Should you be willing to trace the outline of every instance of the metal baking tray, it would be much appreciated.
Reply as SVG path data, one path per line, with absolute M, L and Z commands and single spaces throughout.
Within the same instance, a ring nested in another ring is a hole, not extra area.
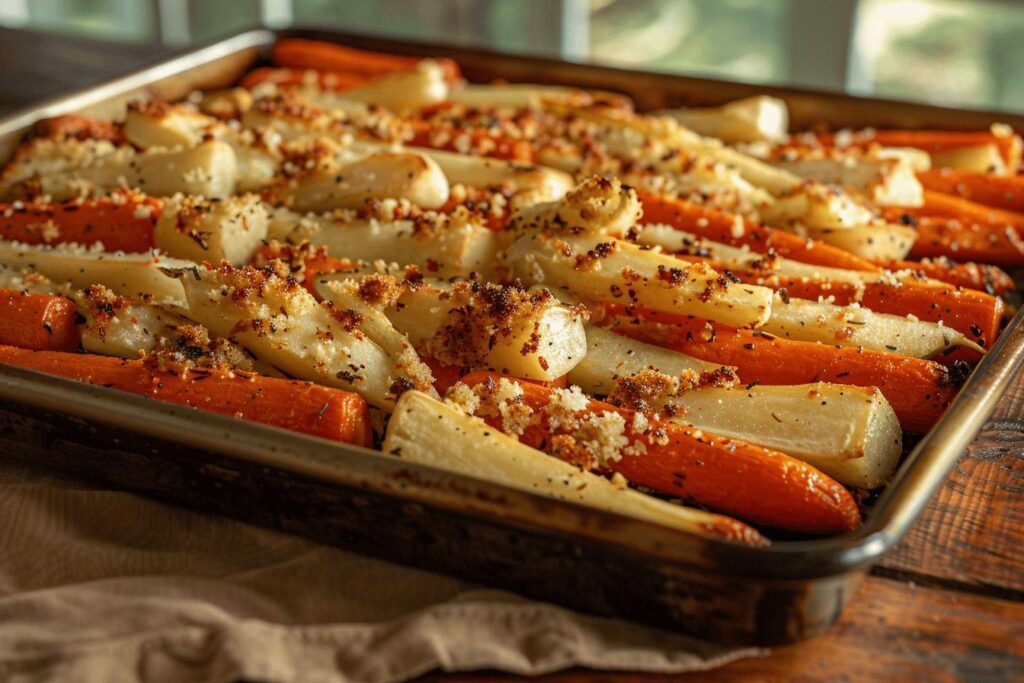
M 939 423 L 917 443 L 858 531 L 824 539 L 778 541 L 765 550 L 699 537 L 661 526 L 386 457 L 375 452 L 16 368 L 0 365 L 0 457 L 102 480 L 153 497 L 271 527 L 390 560 L 447 573 L 596 614 L 624 617 L 727 642 L 769 644 L 798 640 L 819 633 L 836 620 L 866 570 L 901 539 L 976 434 L 1019 369 L 1024 355 L 1024 315 L 1021 311 L 982 361 Z M 624 70 L 433 45 L 298 29 L 279 32 L 254 30 L 188 52 L 122 78 L 44 103 L 0 121 L 0 159 L 5 159 L 38 118 L 73 112 L 117 116 L 131 98 L 151 96 L 178 99 L 195 89 L 227 86 L 261 58 L 279 36 L 310 37 L 403 54 L 449 56 L 458 60 L 471 80 L 506 80 L 571 84 L 625 92 L 643 109 L 690 104 L 715 104 L 756 93 L 771 93 L 788 100 L 796 127 L 826 121 L 835 125 L 982 128 L 999 119 L 1024 130 L 1023 117 Z

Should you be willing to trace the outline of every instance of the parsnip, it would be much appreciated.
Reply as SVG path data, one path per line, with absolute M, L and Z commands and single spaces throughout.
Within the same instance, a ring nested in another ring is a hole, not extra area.
M 226 366 L 249 371 L 254 369 L 253 359 L 239 347 L 226 339 L 211 336 L 205 328 L 176 313 L 160 307 L 119 296 L 102 286 L 90 286 L 74 294 L 79 313 L 87 320 L 82 329 L 82 347 L 86 352 L 129 359 L 135 359 L 151 351 L 171 354 L 183 362 L 207 366 Z
M 870 224 L 838 228 L 825 228 L 805 227 L 801 230 L 809 237 L 843 249 L 866 259 L 881 262 L 905 260 L 917 238 L 917 232 L 912 228 L 891 223 L 877 222 Z
M 619 378 L 634 374 L 650 366 L 674 377 L 689 371 L 700 373 L 714 371 L 722 367 L 665 348 L 637 341 L 593 325 L 586 325 L 586 356 L 568 373 L 568 379 L 571 384 L 577 385 L 588 394 L 604 396 L 611 392 Z
M 12 267 L 0 262 L 0 289 L 8 289 L 26 293 L 70 296 L 74 288 L 69 282 L 54 282 L 44 275 L 31 269 Z
M 498 248 L 495 232 L 464 218 L 440 215 L 426 216 L 419 220 L 381 221 L 374 219 L 339 220 L 329 215 L 308 214 L 303 216 L 284 209 L 276 209 L 272 211 L 270 238 L 295 244 L 307 241 L 315 245 L 326 247 L 329 254 L 335 257 L 370 262 L 380 260 L 406 265 L 415 265 L 422 270 L 443 277 L 466 276 L 473 272 L 486 275 L 491 272 Z
M 339 150 L 334 146 L 318 141 L 310 150 L 304 149 L 285 165 L 286 176 L 278 180 L 269 190 L 270 201 L 282 204 L 301 212 L 314 212 L 345 208 L 359 208 L 369 199 L 403 198 L 420 207 L 431 209 L 440 208 L 448 199 L 448 182 L 440 168 L 430 159 L 422 155 L 404 152 L 381 152 L 350 162 L 340 162 L 337 157 Z
M 731 389 L 699 389 L 686 393 L 677 400 L 684 411 L 673 421 L 699 428 L 715 434 L 755 443 L 784 452 L 811 464 L 844 484 L 869 489 L 884 485 L 895 471 L 902 451 L 902 434 L 896 414 L 878 388 L 825 383 L 807 385 L 738 387 Z
M 394 327 L 405 335 L 421 355 L 432 357 L 445 364 L 477 370 L 492 370 L 527 379 L 551 381 L 567 374 L 586 354 L 586 338 L 580 311 L 561 305 L 548 291 L 529 292 L 491 284 L 459 283 L 452 285 L 436 280 L 417 282 L 414 286 L 404 287 L 392 278 L 386 277 L 393 287 L 400 288 L 397 299 L 383 310 Z M 341 307 L 345 302 L 337 299 L 336 282 L 366 280 L 365 273 L 352 272 L 319 277 L 315 285 L 319 295 Z
M 784 227 L 791 222 L 798 222 L 803 225 L 818 228 L 840 229 L 877 222 L 877 216 L 869 209 L 838 189 L 815 182 L 807 182 L 799 188 L 779 198 L 773 203 L 760 208 L 758 212 L 761 219 L 770 224 Z
M 756 96 L 727 103 L 718 107 L 708 107 L 667 110 L 658 112 L 659 115 L 671 117 L 698 134 L 720 139 L 727 143 L 733 143 L 765 141 L 769 142 L 783 140 L 788 135 L 788 111 L 784 100 L 767 96 Z
M 854 190 L 878 206 L 894 206 L 917 207 L 923 205 L 923 189 L 915 174 L 915 168 L 910 164 L 894 159 L 850 158 L 846 159 L 811 159 L 781 160 L 775 164 L 801 177 Z
M 933 168 L 951 168 L 964 171 L 980 173 L 992 173 L 998 175 L 1005 175 L 1009 171 L 997 145 L 993 144 L 985 144 L 976 146 L 947 149 L 930 153 Z
M 129 148 L 119 148 L 111 153 L 94 157 L 91 163 L 40 177 L 40 192 L 58 200 L 89 194 L 104 194 L 124 186 L 137 189 L 154 196 L 168 196 L 178 193 L 198 195 L 214 198 L 230 196 L 234 192 L 237 169 L 236 158 L 231 148 L 223 143 L 210 141 L 189 149 L 164 150 L 158 149 L 137 154 Z
M 124 122 L 124 136 L 133 145 L 142 149 L 157 147 L 172 149 L 178 147 L 195 147 L 223 124 L 218 121 L 183 104 L 174 104 L 158 101 L 130 103 Z
M 353 312 L 360 317 L 359 330 L 393 359 L 399 359 L 401 370 L 407 376 L 426 379 L 431 377 L 431 371 L 410 348 L 410 340 L 405 334 L 395 328 L 378 303 L 369 303 L 360 288 L 361 282 L 352 280 L 337 280 L 326 284 L 331 294 L 330 300 L 336 310 L 346 311 L 347 316 Z
M 282 137 L 276 132 L 257 128 L 241 129 L 205 115 L 186 105 L 160 102 L 132 105 L 127 115 L 124 129 L 127 140 L 137 147 L 144 149 L 165 148 L 193 148 L 208 140 L 219 141 L 231 147 L 236 159 L 236 180 L 239 190 L 246 191 L 260 188 L 272 182 L 282 161 L 278 148 Z
M 505 261 L 513 273 L 527 283 L 567 289 L 583 299 L 637 306 L 656 310 L 700 317 L 737 327 L 759 326 L 768 319 L 771 311 L 771 289 L 732 282 L 703 263 L 685 264 L 672 256 L 645 249 L 637 245 L 598 234 L 566 234 L 556 235 L 527 232 L 509 248 Z
M 220 201 L 211 201 L 198 197 L 175 196 L 167 200 L 155 228 L 155 240 L 160 249 L 169 255 L 200 263 L 204 261 L 218 264 L 222 259 L 238 265 L 248 262 L 267 236 L 268 217 L 267 211 L 258 197 L 254 195 L 227 198 Z
M 623 237 L 633 230 L 642 215 L 642 210 L 636 191 L 617 180 L 592 176 L 584 179 L 559 200 L 539 203 L 517 209 L 509 222 L 508 232 L 512 234 L 523 231 L 543 230 L 557 232 L 563 231 L 597 233 L 618 237 Z
M 675 173 L 685 175 L 696 171 L 704 175 L 713 170 L 718 184 L 732 182 L 737 190 L 764 189 L 766 199 L 798 188 L 802 182 L 800 178 L 736 150 L 722 145 L 720 141 L 702 137 L 687 129 L 669 117 L 647 116 L 620 109 L 604 108 L 574 109 L 563 106 L 560 111 L 571 120 L 577 120 L 589 124 L 588 135 L 596 139 L 605 153 L 659 173 Z M 576 171 L 569 163 L 570 158 L 563 158 L 559 164 Z
M 964 346 L 984 354 L 984 349 L 968 339 L 956 330 L 934 323 L 920 321 L 915 318 L 876 313 L 858 306 L 836 306 L 825 302 L 783 297 L 777 293 L 769 317 L 760 330 L 783 338 L 867 349 L 926 359 L 952 347 Z
M 869 272 L 850 270 L 804 263 L 776 255 L 769 256 L 746 249 L 704 239 L 692 234 L 662 224 L 646 224 L 637 236 L 637 242 L 642 245 L 659 247 L 669 253 L 707 258 L 723 264 L 733 270 L 755 270 L 781 277 L 804 278 L 862 285 L 867 283 L 894 279 L 892 274 L 881 275 Z
M 407 146 L 406 150 L 424 155 L 434 161 L 444 173 L 450 184 L 461 184 L 471 187 L 509 187 L 517 193 L 529 194 L 531 201 L 550 201 L 560 199 L 573 187 L 573 180 L 570 175 L 552 168 L 460 154 L 438 150 Z
M 154 196 L 168 196 L 178 193 L 200 195 L 210 198 L 230 196 L 234 191 L 237 172 L 237 161 L 231 147 L 221 142 L 210 141 L 192 148 L 170 150 L 156 149 L 139 154 L 129 147 L 114 147 L 106 142 L 65 140 L 50 149 L 47 145 L 37 145 L 32 153 L 19 159 L 9 168 L 11 180 L 3 193 L 9 196 L 23 196 L 34 183 L 38 192 L 58 201 L 80 196 L 105 194 L 122 187 L 130 187 Z M 49 159 L 43 159 L 44 155 L 54 155 Z M 39 140 L 49 143 L 53 140 Z
M 375 105 L 398 111 L 414 110 L 429 105 L 444 101 L 449 96 L 449 89 L 440 66 L 435 62 L 428 60 L 422 60 L 413 71 L 396 72 L 378 77 L 365 86 L 346 90 L 339 93 L 329 93 L 313 89 L 305 89 L 303 93 L 326 110 L 339 109 L 347 109 L 347 103 L 357 103 Z
M 56 282 L 66 281 L 80 289 L 96 284 L 104 286 L 121 295 L 180 308 L 186 307 L 184 294 L 180 281 L 166 275 L 163 269 L 169 268 L 184 269 L 194 268 L 194 263 L 155 254 L 133 254 L 107 253 L 100 250 L 74 246 L 52 248 L 0 241 L 0 263 L 13 269 L 25 269 L 39 273 Z
M 209 328 L 214 334 L 234 340 L 257 357 L 294 377 L 351 390 L 361 394 L 371 404 L 386 411 L 392 409 L 397 392 L 410 386 L 428 389 L 432 378 L 409 375 L 420 365 L 411 346 L 398 357 L 394 357 L 357 329 L 363 318 L 357 312 L 330 308 L 320 304 L 300 285 L 268 272 L 222 266 L 214 270 L 201 268 L 177 272 L 188 303 L 188 316 Z
M 427 465 L 559 499 L 626 515 L 700 535 L 725 536 L 750 543 L 765 544 L 757 532 L 729 518 L 672 504 L 614 484 L 602 477 L 581 471 L 576 467 L 531 448 L 473 418 L 422 393 L 410 391 L 401 397 L 389 424 L 382 450 L 384 454 L 419 464 Z
M 901 430 L 894 411 L 877 389 L 824 383 L 790 386 L 760 386 L 724 388 L 707 387 L 686 391 L 671 401 L 679 410 L 673 421 L 713 433 L 779 450 L 810 463 L 845 484 L 866 488 L 881 486 L 891 475 L 901 454 Z M 582 362 L 569 373 L 569 381 L 590 395 L 605 396 L 612 392 L 618 381 L 651 368 L 671 377 L 716 370 L 719 366 L 692 358 L 681 353 L 630 339 L 604 329 L 588 326 L 588 352 Z

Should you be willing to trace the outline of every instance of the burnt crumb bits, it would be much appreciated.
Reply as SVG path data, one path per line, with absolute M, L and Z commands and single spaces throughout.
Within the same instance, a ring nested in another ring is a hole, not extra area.
M 406 377 L 400 377 L 394 381 L 389 388 L 389 392 L 397 398 L 406 392 L 415 389 L 415 385 L 413 381 Z

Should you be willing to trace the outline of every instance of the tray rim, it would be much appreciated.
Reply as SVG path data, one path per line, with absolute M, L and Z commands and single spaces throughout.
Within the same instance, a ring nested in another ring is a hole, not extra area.
M 437 493 L 445 487 L 477 491 L 481 500 L 514 500 L 518 506 L 551 508 L 581 523 L 578 528 L 556 528 L 495 507 L 472 508 L 473 512 L 491 515 L 497 523 L 523 525 L 535 531 L 576 534 L 595 541 L 615 544 L 669 562 L 706 565 L 733 576 L 778 581 L 802 581 L 856 572 L 882 556 L 903 537 L 984 423 L 1024 361 L 1024 311 L 1022 307 L 968 379 L 942 418 L 908 455 L 894 480 L 887 486 L 860 529 L 828 538 L 774 542 L 769 548 L 754 548 L 723 540 L 708 538 L 622 515 L 544 497 L 507 486 L 425 466 L 397 461 L 398 469 L 425 477 L 423 487 L 384 488 L 392 495 L 466 514 L 465 497 Z M 294 453 L 301 446 L 320 454 L 325 449 L 375 475 L 390 471 L 377 451 L 327 441 L 263 425 L 151 400 L 110 389 L 0 364 L 0 398 L 122 427 L 350 487 L 356 482 Z M 280 37 L 321 37 L 360 44 L 404 45 L 411 51 L 433 50 L 436 54 L 485 54 L 495 58 L 565 65 L 624 74 L 640 73 L 689 84 L 708 82 L 848 100 L 865 100 L 943 113 L 956 112 L 991 116 L 995 120 L 1014 118 L 1003 112 L 957 109 L 801 89 L 765 87 L 716 79 L 694 78 L 545 58 L 525 57 L 475 49 L 295 27 L 283 30 L 253 29 L 176 53 L 126 75 L 27 107 L 0 118 L 0 138 L 19 134 L 41 117 L 65 113 L 121 96 L 222 57 L 255 48 L 265 51 Z M 258 437 L 283 453 L 291 451 L 290 457 L 268 455 L 254 440 Z M 628 529 L 630 533 L 616 539 L 607 529 Z

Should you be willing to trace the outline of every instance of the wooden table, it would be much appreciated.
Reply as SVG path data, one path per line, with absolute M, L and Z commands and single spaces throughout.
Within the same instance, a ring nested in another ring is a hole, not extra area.
M 870 574 L 840 620 L 828 633 L 805 643 L 776 649 L 768 658 L 742 660 L 709 673 L 667 677 L 575 671 L 540 678 L 544 681 L 563 683 L 594 681 L 621 683 L 656 680 L 701 681 L 880 681 L 902 680 L 953 681 L 1024 681 L 1024 376 L 1004 398 L 988 426 L 963 459 L 907 539 Z M 79 39 L 46 37 L 19 31 L 0 30 L 11 59 L 17 58 L 21 77 L 13 89 L 0 88 L 0 108 L 11 108 L 66 89 L 71 82 L 78 86 L 156 57 L 159 51 L 120 47 L 115 60 L 106 46 Z M 473 675 L 429 677 L 430 681 L 488 682 L 522 680 L 511 676 Z M 74 71 L 53 67 L 58 61 Z
M 767 658 L 741 660 L 711 672 L 672 676 L 659 676 L 572 671 L 538 678 L 545 683 L 630 683 L 664 681 L 723 683 L 745 681 L 929 681 L 935 683 L 947 681 L 1024 681 L 1024 375 L 1004 397 L 983 432 L 966 453 L 907 538 L 870 573 L 837 624 L 824 635 L 799 644 L 778 648 Z M 494 674 L 429 677 L 430 681 L 456 681 L 460 683 L 507 683 L 524 679 Z

